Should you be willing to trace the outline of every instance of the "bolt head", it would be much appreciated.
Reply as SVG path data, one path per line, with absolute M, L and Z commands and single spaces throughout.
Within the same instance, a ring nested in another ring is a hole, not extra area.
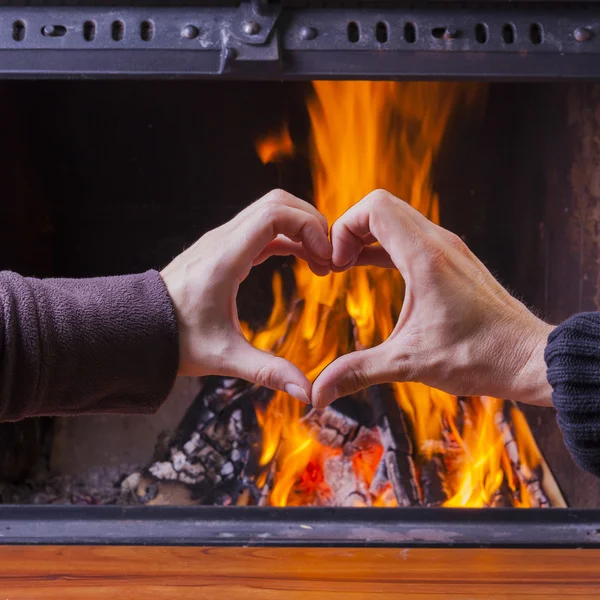
M 254 21 L 246 21 L 243 25 L 243 32 L 247 35 L 251 36 L 256 35 L 260 32 L 261 29 L 260 24 Z
M 189 24 L 183 28 L 181 32 L 181 36 L 185 39 L 195 39 L 199 34 L 199 28 L 193 25 Z
M 593 33 L 589 28 L 583 27 L 578 27 L 574 32 L 574 37 L 577 42 L 584 42 L 589 40 L 593 37 Z
M 308 26 L 303 26 L 300 30 L 299 34 L 301 39 L 306 40 L 312 40 L 316 38 L 318 33 L 316 29 L 316 28 Z

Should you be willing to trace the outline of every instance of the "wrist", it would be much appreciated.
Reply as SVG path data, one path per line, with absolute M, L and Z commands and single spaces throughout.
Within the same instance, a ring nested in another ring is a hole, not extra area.
M 524 357 L 517 368 L 515 376 L 509 391 L 507 398 L 521 402 L 541 406 L 552 406 L 551 396 L 552 390 L 547 378 L 547 370 L 544 358 L 544 353 L 549 335 L 555 327 L 536 318 L 536 322 L 532 324 L 522 352 L 518 354 Z

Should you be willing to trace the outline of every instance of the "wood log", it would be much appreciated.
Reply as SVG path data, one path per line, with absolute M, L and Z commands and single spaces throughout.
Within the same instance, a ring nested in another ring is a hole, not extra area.
M 521 462 L 520 457 L 519 450 L 512 426 L 510 415 L 510 409 L 515 405 L 508 402 L 504 402 L 501 410 L 495 412 L 493 416 L 495 424 L 501 436 L 508 457 L 516 475 L 521 484 L 526 487 L 533 508 L 546 508 L 550 507 L 550 502 L 543 489 L 540 477 L 525 464 Z M 492 403 L 486 398 L 482 398 L 482 402 L 490 409 Z
M 513 501 L 512 492 L 505 477 L 500 487 L 492 496 L 490 500 L 489 506 L 493 508 L 508 508 L 513 507 Z
M 420 481 L 423 497 L 423 503 L 427 506 L 440 506 L 448 499 L 447 481 L 458 475 L 464 460 L 464 450 L 456 435 L 462 436 L 466 428 L 472 427 L 470 399 L 459 397 L 457 401 L 457 410 L 452 427 L 448 414 L 442 417 L 441 439 L 437 440 L 430 440 L 423 444 L 421 450 L 424 455 L 429 457 L 424 460 L 420 469 Z
M 211 377 L 207 381 L 183 419 L 165 453 L 140 474 L 140 480 L 133 490 L 139 502 L 146 504 L 178 503 L 221 505 L 235 504 L 240 493 L 247 487 L 244 475 L 249 458 L 252 439 L 257 430 L 253 402 L 265 402 L 265 397 L 271 395 L 272 391 L 236 379 Z M 122 490 L 126 493 L 133 488 L 129 482 Z
M 326 496 L 320 505 L 347 507 L 362 507 L 371 505 L 371 497 L 363 479 L 359 477 L 355 470 L 352 460 L 352 456 L 344 453 L 341 453 L 324 460 L 323 465 L 324 480 L 331 493 L 331 497 Z
M 387 487 L 391 485 L 387 471 L 385 460 L 381 459 L 379 463 L 376 470 L 371 483 L 369 490 L 370 494 L 375 497 L 380 497 L 384 492 Z
M 421 465 L 420 470 L 420 483 L 423 496 L 423 504 L 428 507 L 439 506 L 448 499 L 448 494 L 446 488 L 446 474 L 443 454 L 433 454 L 430 458 L 426 459 Z
M 403 414 L 397 403 L 391 388 L 385 385 L 379 385 L 368 388 L 367 393 L 370 401 L 374 408 L 377 427 L 384 450 L 383 459 L 387 475 L 392 485 L 397 502 L 400 507 L 416 506 L 421 504 L 413 455 L 413 447 L 404 418 Z
M 321 411 L 312 410 L 306 416 L 304 421 L 311 430 L 316 439 L 324 446 L 340 451 L 324 459 L 323 464 L 324 484 L 322 490 L 317 490 L 315 504 L 321 506 L 372 506 L 372 497 L 379 497 L 389 483 L 383 459 L 376 471 L 379 478 L 374 485 L 368 476 L 368 471 L 359 467 L 360 459 L 381 445 L 379 431 L 375 428 L 360 426 L 357 421 L 337 410 L 332 405 Z
M 303 420 L 318 441 L 323 445 L 335 449 L 340 448 L 355 438 L 360 427 L 358 422 L 338 411 L 334 407 L 330 406 L 323 410 L 317 410 L 313 409 L 309 411 Z
M 266 478 L 265 483 L 260 491 L 258 501 L 258 505 L 262 507 L 268 506 L 270 501 L 270 496 L 272 489 L 276 473 L 276 457 L 271 462 L 268 473 Z

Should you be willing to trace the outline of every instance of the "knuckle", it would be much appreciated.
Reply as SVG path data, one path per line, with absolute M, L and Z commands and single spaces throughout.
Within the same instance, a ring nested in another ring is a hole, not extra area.
M 465 243 L 458 235 L 454 233 L 449 231 L 445 231 L 445 237 L 448 244 L 453 248 L 463 253 L 469 253 L 469 249 Z
M 437 272 L 446 267 L 449 261 L 449 256 L 447 248 L 443 245 L 436 242 L 430 242 L 425 249 L 427 259 L 424 265 L 429 272 Z
M 283 189 L 277 188 L 272 190 L 265 195 L 262 200 L 264 204 L 271 205 L 275 204 L 276 205 L 280 204 L 285 201 L 285 200 L 288 195 Z
M 366 366 L 362 364 L 356 364 L 347 372 L 347 376 L 344 381 L 339 387 L 339 392 L 343 395 L 351 394 L 365 388 L 369 387 L 370 383 L 370 379 L 368 370 Z
M 275 369 L 270 365 L 263 365 L 256 374 L 256 383 L 262 387 L 273 388 L 275 379 Z
M 371 210 L 374 215 L 388 214 L 392 210 L 397 209 L 397 201 L 393 195 L 385 190 L 379 189 L 373 192 L 368 196 L 371 206 Z
M 286 206 L 276 201 L 272 201 L 274 202 L 267 203 L 263 206 L 260 212 L 259 217 L 260 220 L 265 223 L 273 224 L 279 221 L 283 216 L 286 210 Z
M 370 201 L 374 207 L 379 206 L 387 206 L 391 201 L 391 194 L 387 190 L 383 189 L 376 189 L 367 196 Z

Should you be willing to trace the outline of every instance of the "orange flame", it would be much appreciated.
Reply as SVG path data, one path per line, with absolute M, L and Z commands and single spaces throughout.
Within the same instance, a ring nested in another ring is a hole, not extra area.
M 330 223 L 372 190 L 383 187 L 411 204 L 434 222 L 439 222 L 439 199 L 433 188 L 431 170 L 452 117 L 459 109 L 481 107 L 485 86 L 450 83 L 342 82 L 314 82 L 314 94 L 307 102 L 312 127 L 311 156 L 316 205 Z M 291 360 L 313 380 L 330 361 L 354 349 L 379 344 L 390 335 L 403 301 L 403 282 L 398 272 L 370 267 L 356 268 L 348 272 L 318 279 L 303 261 L 298 261 L 295 266 L 297 300 L 289 307 L 283 297 L 280 276 L 274 275 L 273 286 L 275 303 L 266 327 L 252 336 L 252 344 Z M 470 401 L 468 415 L 463 414 L 460 432 L 457 423 L 457 398 L 416 383 L 396 383 L 393 390 L 409 424 L 415 446 L 416 469 L 437 450 L 452 467 L 446 475 L 447 506 L 488 506 L 503 483 L 514 492 L 519 485 L 493 415 L 504 406 L 500 400 Z M 305 408 L 289 396 L 278 391 L 259 417 L 263 437 L 260 464 L 266 468 L 275 461 L 276 471 L 270 499 L 271 505 L 310 504 L 331 492 L 323 478 L 326 463 L 336 452 L 318 443 L 302 420 Z M 260 141 L 257 148 L 263 163 L 293 154 L 293 144 L 286 126 L 281 132 Z M 354 474 L 369 488 L 383 450 L 380 444 L 351 458 Z M 541 458 L 525 421 L 513 415 L 523 462 L 533 468 Z M 369 499 L 374 506 L 392 506 L 396 504 L 389 485 Z M 517 505 L 528 506 L 527 493 L 523 489 Z M 443 440 L 452 440 L 453 456 Z
M 287 125 L 284 125 L 279 132 L 265 137 L 258 142 L 256 148 L 260 160 L 265 164 L 280 161 L 294 155 L 294 149 L 291 137 Z

